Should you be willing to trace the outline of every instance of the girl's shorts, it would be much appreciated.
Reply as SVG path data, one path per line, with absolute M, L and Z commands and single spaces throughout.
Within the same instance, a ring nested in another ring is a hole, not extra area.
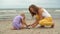
M 20 29 L 22 24 L 20 23 L 21 24 L 15 23 L 13 23 L 13 27 L 17 29 Z

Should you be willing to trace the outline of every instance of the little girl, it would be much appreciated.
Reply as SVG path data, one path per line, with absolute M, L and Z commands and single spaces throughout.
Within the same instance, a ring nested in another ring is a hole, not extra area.
M 25 21 L 25 14 L 24 13 L 20 13 L 22 14 L 17 16 L 13 19 L 13 30 L 18 30 L 26 27 L 24 26 L 28 26 L 27 25 Z

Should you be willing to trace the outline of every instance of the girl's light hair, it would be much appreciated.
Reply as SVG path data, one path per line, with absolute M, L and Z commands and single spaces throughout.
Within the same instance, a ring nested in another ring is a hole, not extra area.
M 22 15 L 25 15 L 25 12 L 22 11 L 18 14 Z

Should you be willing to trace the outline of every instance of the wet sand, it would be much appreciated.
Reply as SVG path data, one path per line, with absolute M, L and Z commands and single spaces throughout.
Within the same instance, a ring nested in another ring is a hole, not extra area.
M 6 20 L 0 21 L 0 34 L 60 34 L 60 19 L 54 19 L 55 25 L 55 27 L 53 28 L 35 28 L 27 29 L 15 30 L 11 30 L 12 25 L 12 21 L 8 20 Z M 28 24 L 32 23 L 33 21 L 32 20 L 28 20 L 27 23 Z

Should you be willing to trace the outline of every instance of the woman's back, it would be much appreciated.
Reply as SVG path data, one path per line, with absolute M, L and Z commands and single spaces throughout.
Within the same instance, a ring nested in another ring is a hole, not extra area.
M 43 11 L 42 16 L 45 17 L 51 17 L 51 16 L 44 8 Z

